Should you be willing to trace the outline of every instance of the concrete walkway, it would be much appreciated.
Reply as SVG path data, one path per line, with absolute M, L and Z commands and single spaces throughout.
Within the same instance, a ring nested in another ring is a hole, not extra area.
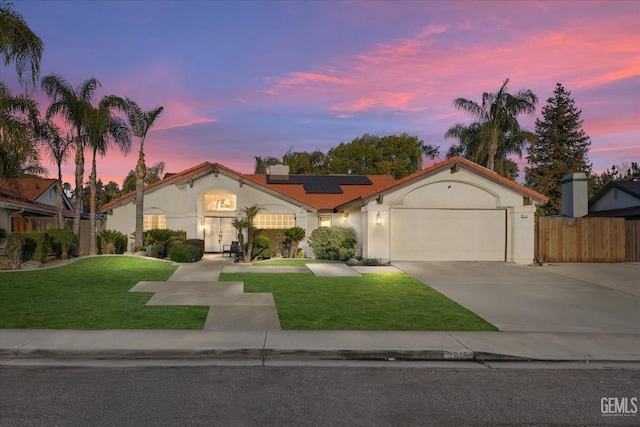
M 221 272 L 224 268 L 232 266 L 232 259 L 218 255 L 205 255 L 201 261 L 191 264 L 181 264 L 171 277 L 165 282 L 139 282 L 129 292 L 153 292 L 154 294 L 146 305 L 175 305 L 210 306 L 203 330 L 280 330 L 280 324 L 275 302 L 271 293 L 244 293 L 244 284 L 240 282 L 222 282 L 218 280 Z

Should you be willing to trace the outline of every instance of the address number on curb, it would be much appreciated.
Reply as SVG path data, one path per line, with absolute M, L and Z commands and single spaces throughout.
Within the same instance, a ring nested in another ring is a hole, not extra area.
M 468 350 L 464 350 L 450 351 L 445 350 L 444 353 L 444 358 L 447 359 L 463 359 L 467 360 L 469 359 L 473 359 L 473 351 Z

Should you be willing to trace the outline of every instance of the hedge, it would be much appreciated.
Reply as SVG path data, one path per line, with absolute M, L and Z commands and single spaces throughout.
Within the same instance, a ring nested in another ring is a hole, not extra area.
M 357 234 L 353 228 L 330 227 L 320 227 L 313 231 L 309 239 L 309 245 L 313 250 L 315 257 L 320 259 L 345 261 L 355 256 L 357 240 Z
M 202 258 L 202 253 L 200 247 L 189 244 L 178 243 L 172 245 L 169 252 L 169 256 L 172 261 L 177 262 L 196 262 Z

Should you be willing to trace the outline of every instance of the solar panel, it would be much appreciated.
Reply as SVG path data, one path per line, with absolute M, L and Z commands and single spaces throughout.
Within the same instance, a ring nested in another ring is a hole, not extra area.
M 268 176 L 266 178 L 268 184 L 302 184 L 306 193 L 311 194 L 342 194 L 343 192 L 341 185 L 371 185 L 372 183 L 369 178 L 365 176 L 345 175 L 290 175 L 287 180 L 275 180 Z

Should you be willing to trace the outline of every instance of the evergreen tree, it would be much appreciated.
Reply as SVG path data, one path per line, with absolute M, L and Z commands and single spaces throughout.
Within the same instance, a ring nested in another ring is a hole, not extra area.
M 550 197 L 549 201 L 543 208 L 545 215 L 553 215 L 561 213 L 561 180 L 567 174 L 577 172 L 585 172 L 588 177 L 591 173 L 591 167 L 587 155 L 591 144 L 589 136 L 582 130 L 581 110 L 576 108 L 570 92 L 566 91 L 562 85 L 558 83 L 554 92 L 554 96 L 547 100 L 547 104 L 542 111 L 543 120 L 537 119 L 535 125 L 537 140 L 530 145 L 527 159 L 529 166 L 525 168 L 525 183 L 531 188 Z

